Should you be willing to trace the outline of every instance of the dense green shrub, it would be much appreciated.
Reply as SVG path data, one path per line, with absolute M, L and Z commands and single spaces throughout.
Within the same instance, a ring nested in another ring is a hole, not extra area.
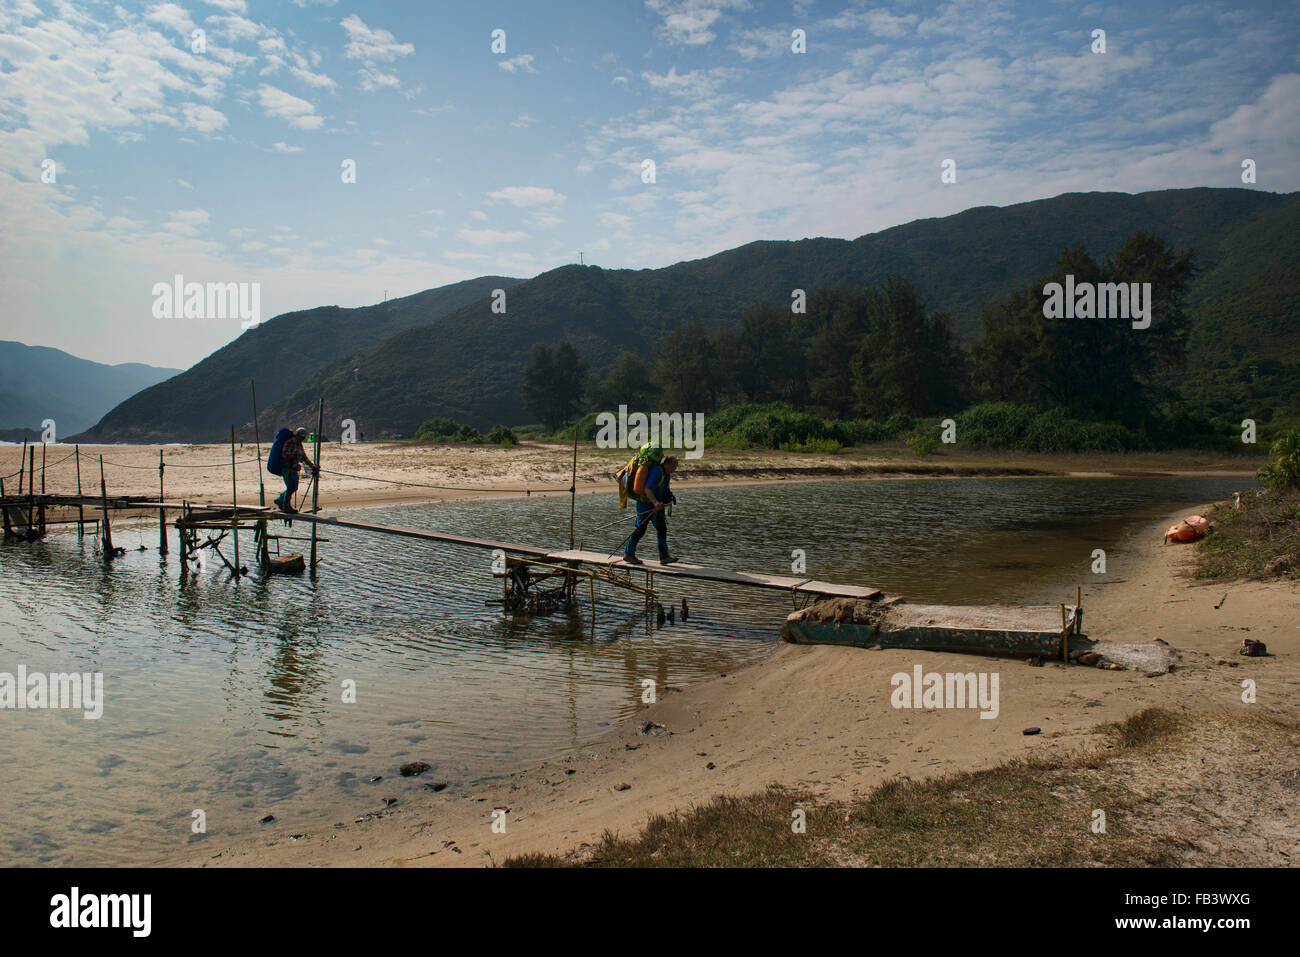
M 493 444 L 508 446 L 513 446 L 519 443 L 513 431 L 506 427 L 498 424 L 493 426 L 487 434 L 486 441 Z
M 416 440 L 435 441 L 448 438 L 455 435 L 460 425 L 452 419 L 444 417 L 434 417 L 425 421 L 418 429 L 415 436 Z
M 1259 476 L 1274 492 L 1294 488 L 1300 488 L 1300 429 L 1281 435 L 1273 444 L 1269 450 L 1273 460 L 1260 470 Z

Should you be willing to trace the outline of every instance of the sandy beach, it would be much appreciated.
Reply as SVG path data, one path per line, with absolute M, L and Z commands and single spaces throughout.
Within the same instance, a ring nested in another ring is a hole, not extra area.
M 373 804 L 330 827 L 291 836 L 270 825 L 259 838 L 224 844 L 204 840 L 164 862 L 193 866 L 486 866 L 526 852 L 580 854 L 606 831 L 633 834 L 653 815 L 696 806 L 717 794 L 750 794 L 775 784 L 804 790 L 833 801 L 861 796 L 894 777 L 921 779 L 955 771 L 982 769 L 1016 756 L 1071 753 L 1103 745 L 1097 727 L 1154 705 L 1192 714 L 1264 714 L 1292 723 L 1300 721 L 1300 670 L 1294 657 L 1300 643 L 1300 594 L 1286 581 L 1201 585 L 1187 578 L 1191 549 L 1160 544 L 1161 532 L 1180 512 L 1137 532 L 1103 577 L 1083 584 L 1086 631 L 1093 638 L 1115 640 L 1165 639 L 1183 656 L 1174 672 L 1157 677 L 1054 663 L 1035 668 L 1021 661 L 919 653 L 926 671 L 996 671 L 1000 676 L 1001 710 L 996 720 L 981 720 L 975 710 L 899 711 L 890 706 L 890 675 L 911 670 L 919 654 L 900 651 L 784 645 L 762 663 L 681 692 L 665 691 L 658 701 L 596 743 L 528 770 L 466 789 L 429 790 L 420 777 L 376 783 Z M 1295 862 L 1295 831 L 1277 841 L 1260 838 L 1258 827 L 1278 827 L 1279 814 L 1261 807 L 1257 822 L 1247 800 L 1233 815 L 1216 808 L 1214 861 L 1282 865 Z M 1151 781 L 1152 788 L 1193 793 L 1202 768 Z M 1252 658 L 1237 655 L 1244 636 L 1266 641 L 1272 657 Z M 1258 684 L 1258 703 L 1242 703 L 1242 681 L 1250 677 Z M 505 833 L 493 832 L 493 810 L 507 807 Z M 1028 726 L 1042 727 L 1040 735 L 1024 736 Z
M 1127 476 L 1253 475 L 1259 464 L 1255 459 L 1203 453 L 1162 453 L 1099 455 L 1057 455 L 947 450 L 919 458 L 901 443 L 850 449 L 834 454 L 796 453 L 767 450 L 708 449 L 700 460 L 684 460 L 674 483 L 682 488 L 723 484 L 846 479 L 1062 476 L 1086 477 Z M 325 445 L 322 449 L 321 509 L 453 499 L 513 497 L 526 494 L 567 495 L 574 466 L 571 447 L 527 442 L 512 448 L 484 445 L 439 445 L 381 442 Z M 236 482 L 233 489 L 230 445 L 81 446 L 79 457 L 72 446 L 36 447 L 34 476 L 40 491 L 42 454 L 46 461 L 44 487 L 51 495 L 76 493 L 79 458 L 81 487 L 85 494 L 98 494 L 101 457 L 108 494 L 158 496 L 160 452 L 164 499 L 169 502 L 228 503 L 235 494 L 241 504 L 257 504 L 263 487 L 268 503 L 284 488 L 279 480 L 260 467 L 268 448 L 264 442 L 259 452 L 251 443 L 234 448 Z M 580 443 L 576 469 L 578 494 L 607 494 L 613 492 L 612 474 L 627 461 L 626 451 L 597 449 L 590 443 Z M 7 493 L 14 494 L 23 447 L 0 445 L 0 471 Z

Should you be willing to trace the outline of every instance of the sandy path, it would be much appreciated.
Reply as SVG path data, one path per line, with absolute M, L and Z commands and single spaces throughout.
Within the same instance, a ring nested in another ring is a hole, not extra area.
M 767 661 L 681 693 L 670 693 L 594 745 L 534 768 L 466 791 L 423 792 L 413 781 L 388 782 L 402 794 L 398 804 L 369 821 L 309 832 L 297 841 L 269 830 L 260 839 L 188 850 L 177 863 L 200 865 L 412 865 L 457 866 L 490 864 L 514 853 L 575 851 L 607 830 L 632 833 L 652 814 L 691 806 L 719 793 L 746 793 L 775 783 L 803 787 L 833 799 L 864 793 L 893 776 L 919 777 L 984 767 L 1011 756 L 1087 745 L 1096 738 L 1089 729 L 1152 705 L 1199 712 L 1253 711 L 1299 720 L 1300 594 L 1286 582 L 1200 586 L 1183 578 L 1191 550 L 1160 545 L 1160 535 L 1175 515 L 1147 529 L 1106 583 L 1084 583 L 1085 630 L 1093 639 L 1138 640 L 1162 637 L 1181 650 L 1185 661 L 1174 673 L 1154 679 L 1135 673 L 947 655 L 825 647 L 783 646 Z M 928 671 L 989 671 L 1000 675 L 1000 715 L 991 721 L 974 711 L 906 711 L 890 707 L 890 676 L 920 663 Z M 1246 659 L 1235 652 L 1244 636 L 1265 640 L 1275 657 Z M 509 807 L 505 835 L 492 832 L 492 808 Z M 1242 679 L 1258 682 L 1258 704 L 1242 704 Z M 378 811 L 383 795 L 377 789 L 374 806 L 356 812 Z M 1027 726 L 1042 727 L 1042 735 L 1024 737 Z M 665 728 L 641 733 L 647 720 Z

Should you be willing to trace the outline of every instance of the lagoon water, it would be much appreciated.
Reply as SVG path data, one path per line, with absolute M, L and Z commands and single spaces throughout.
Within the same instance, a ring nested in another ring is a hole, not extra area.
M 79 712 L 0 710 L 0 865 L 115 865 L 199 859 L 224 836 L 256 834 L 261 817 L 274 814 L 276 833 L 352 819 L 394 797 L 409 802 L 429 782 L 447 782 L 452 790 L 583 746 L 639 709 L 643 678 L 680 689 L 772 654 L 792 599 L 783 593 L 660 580 L 665 604 L 687 598 L 691 617 L 657 628 L 638 597 L 599 585 L 595 622 L 585 599 L 575 611 L 542 618 L 506 615 L 484 602 L 501 594 L 485 551 L 330 528 L 318 577 L 232 580 L 218 565 L 182 579 L 174 535 L 168 561 L 159 560 L 156 525 L 115 525 L 115 543 L 129 551 L 106 566 L 94 541 L 63 528 L 41 542 L 0 544 L 0 672 L 103 672 L 104 716 L 86 721 Z M 1085 580 L 1096 547 L 1122 568 L 1126 533 L 1174 509 L 1221 498 L 1252 483 L 1237 476 L 1176 479 L 897 480 L 693 489 L 681 481 L 670 529 L 673 551 L 687 561 L 790 575 L 793 550 L 804 550 L 808 577 L 876 586 L 918 601 L 983 602 L 1038 600 L 1047 585 Z M 568 500 L 537 499 L 363 508 L 351 513 L 365 519 L 543 546 L 567 546 Z M 578 538 L 587 549 L 618 549 L 624 527 L 595 530 L 620 516 L 610 495 L 577 501 Z M 410 760 L 433 766 L 420 778 L 401 778 L 397 768 Z M 206 814 L 207 836 L 191 833 L 196 808 Z M 355 682 L 356 703 L 343 703 L 344 682 Z M 655 557 L 652 531 L 640 554 Z

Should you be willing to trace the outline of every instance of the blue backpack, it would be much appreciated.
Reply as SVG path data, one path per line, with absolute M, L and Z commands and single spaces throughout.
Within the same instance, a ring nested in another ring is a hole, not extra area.
M 271 474 L 279 476 L 283 474 L 284 461 L 283 456 L 284 443 L 294 434 L 289 428 L 281 428 L 276 435 L 267 457 L 266 465 L 267 471 Z

